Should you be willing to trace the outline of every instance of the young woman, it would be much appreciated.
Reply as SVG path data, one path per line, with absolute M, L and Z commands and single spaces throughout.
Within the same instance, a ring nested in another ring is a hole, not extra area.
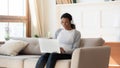
M 61 17 L 61 23 L 64 28 L 62 29 L 57 30 L 55 34 L 55 37 L 59 42 L 61 46 L 60 48 L 61 54 L 57 53 L 46 53 L 40 57 L 36 65 L 36 68 L 44 68 L 45 64 L 46 66 L 46 68 L 54 68 L 57 60 L 67 59 L 71 59 L 72 53 L 75 49 L 79 47 L 80 40 L 81 36 L 80 32 L 75 29 L 75 26 L 72 22 L 72 16 L 68 13 L 64 13 Z

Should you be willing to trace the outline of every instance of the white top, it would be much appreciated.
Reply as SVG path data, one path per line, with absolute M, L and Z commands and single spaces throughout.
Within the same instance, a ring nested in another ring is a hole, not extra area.
M 62 31 L 61 29 L 57 35 L 57 38 L 60 44 L 60 47 L 63 47 L 67 54 L 68 53 L 72 53 L 74 49 L 78 48 L 80 43 L 80 39 L 81 35 L 79 31 L 75 30 L 76 29 L 68 30 L 62 29 Z

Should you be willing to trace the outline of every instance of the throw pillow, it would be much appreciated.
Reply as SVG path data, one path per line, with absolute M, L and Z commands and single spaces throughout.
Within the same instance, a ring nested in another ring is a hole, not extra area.
M 28 43 L 20 40 L 9 40 L 4 43 L 6 44 L 3 44 L 0 48 L 0 54 L 5 55 L 15 56 L 24 48 L 28 45 Z

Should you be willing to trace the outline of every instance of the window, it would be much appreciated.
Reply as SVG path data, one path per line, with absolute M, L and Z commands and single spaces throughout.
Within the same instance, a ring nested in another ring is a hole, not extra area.
M 2 41 L 5 37 L 7 32 L 6 33 L 6 28 L 8 31 L 8 35 L 11 37 L 23 37 L 30 36 L 29 30 L 30 32 L 29 28 L 30 30 L 29 25 L 31 24 L 27 22 L 29 22 L 29 18 L 28 5 L 28 0 L 1 0 L 0 5 L 0 41 L 2 38 Z

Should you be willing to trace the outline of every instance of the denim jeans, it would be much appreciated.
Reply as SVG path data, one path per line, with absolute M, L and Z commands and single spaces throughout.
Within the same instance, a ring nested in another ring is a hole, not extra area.
M 46 53 L 42 55 L 39 59 L 36 65 L 36 68 L 44 68 L 45 64 L 46 66 L 46 68 L 54 68 L 57 60 L 67 59 L 71 59 L 71 54 L 65 54 L 51 53 Z

